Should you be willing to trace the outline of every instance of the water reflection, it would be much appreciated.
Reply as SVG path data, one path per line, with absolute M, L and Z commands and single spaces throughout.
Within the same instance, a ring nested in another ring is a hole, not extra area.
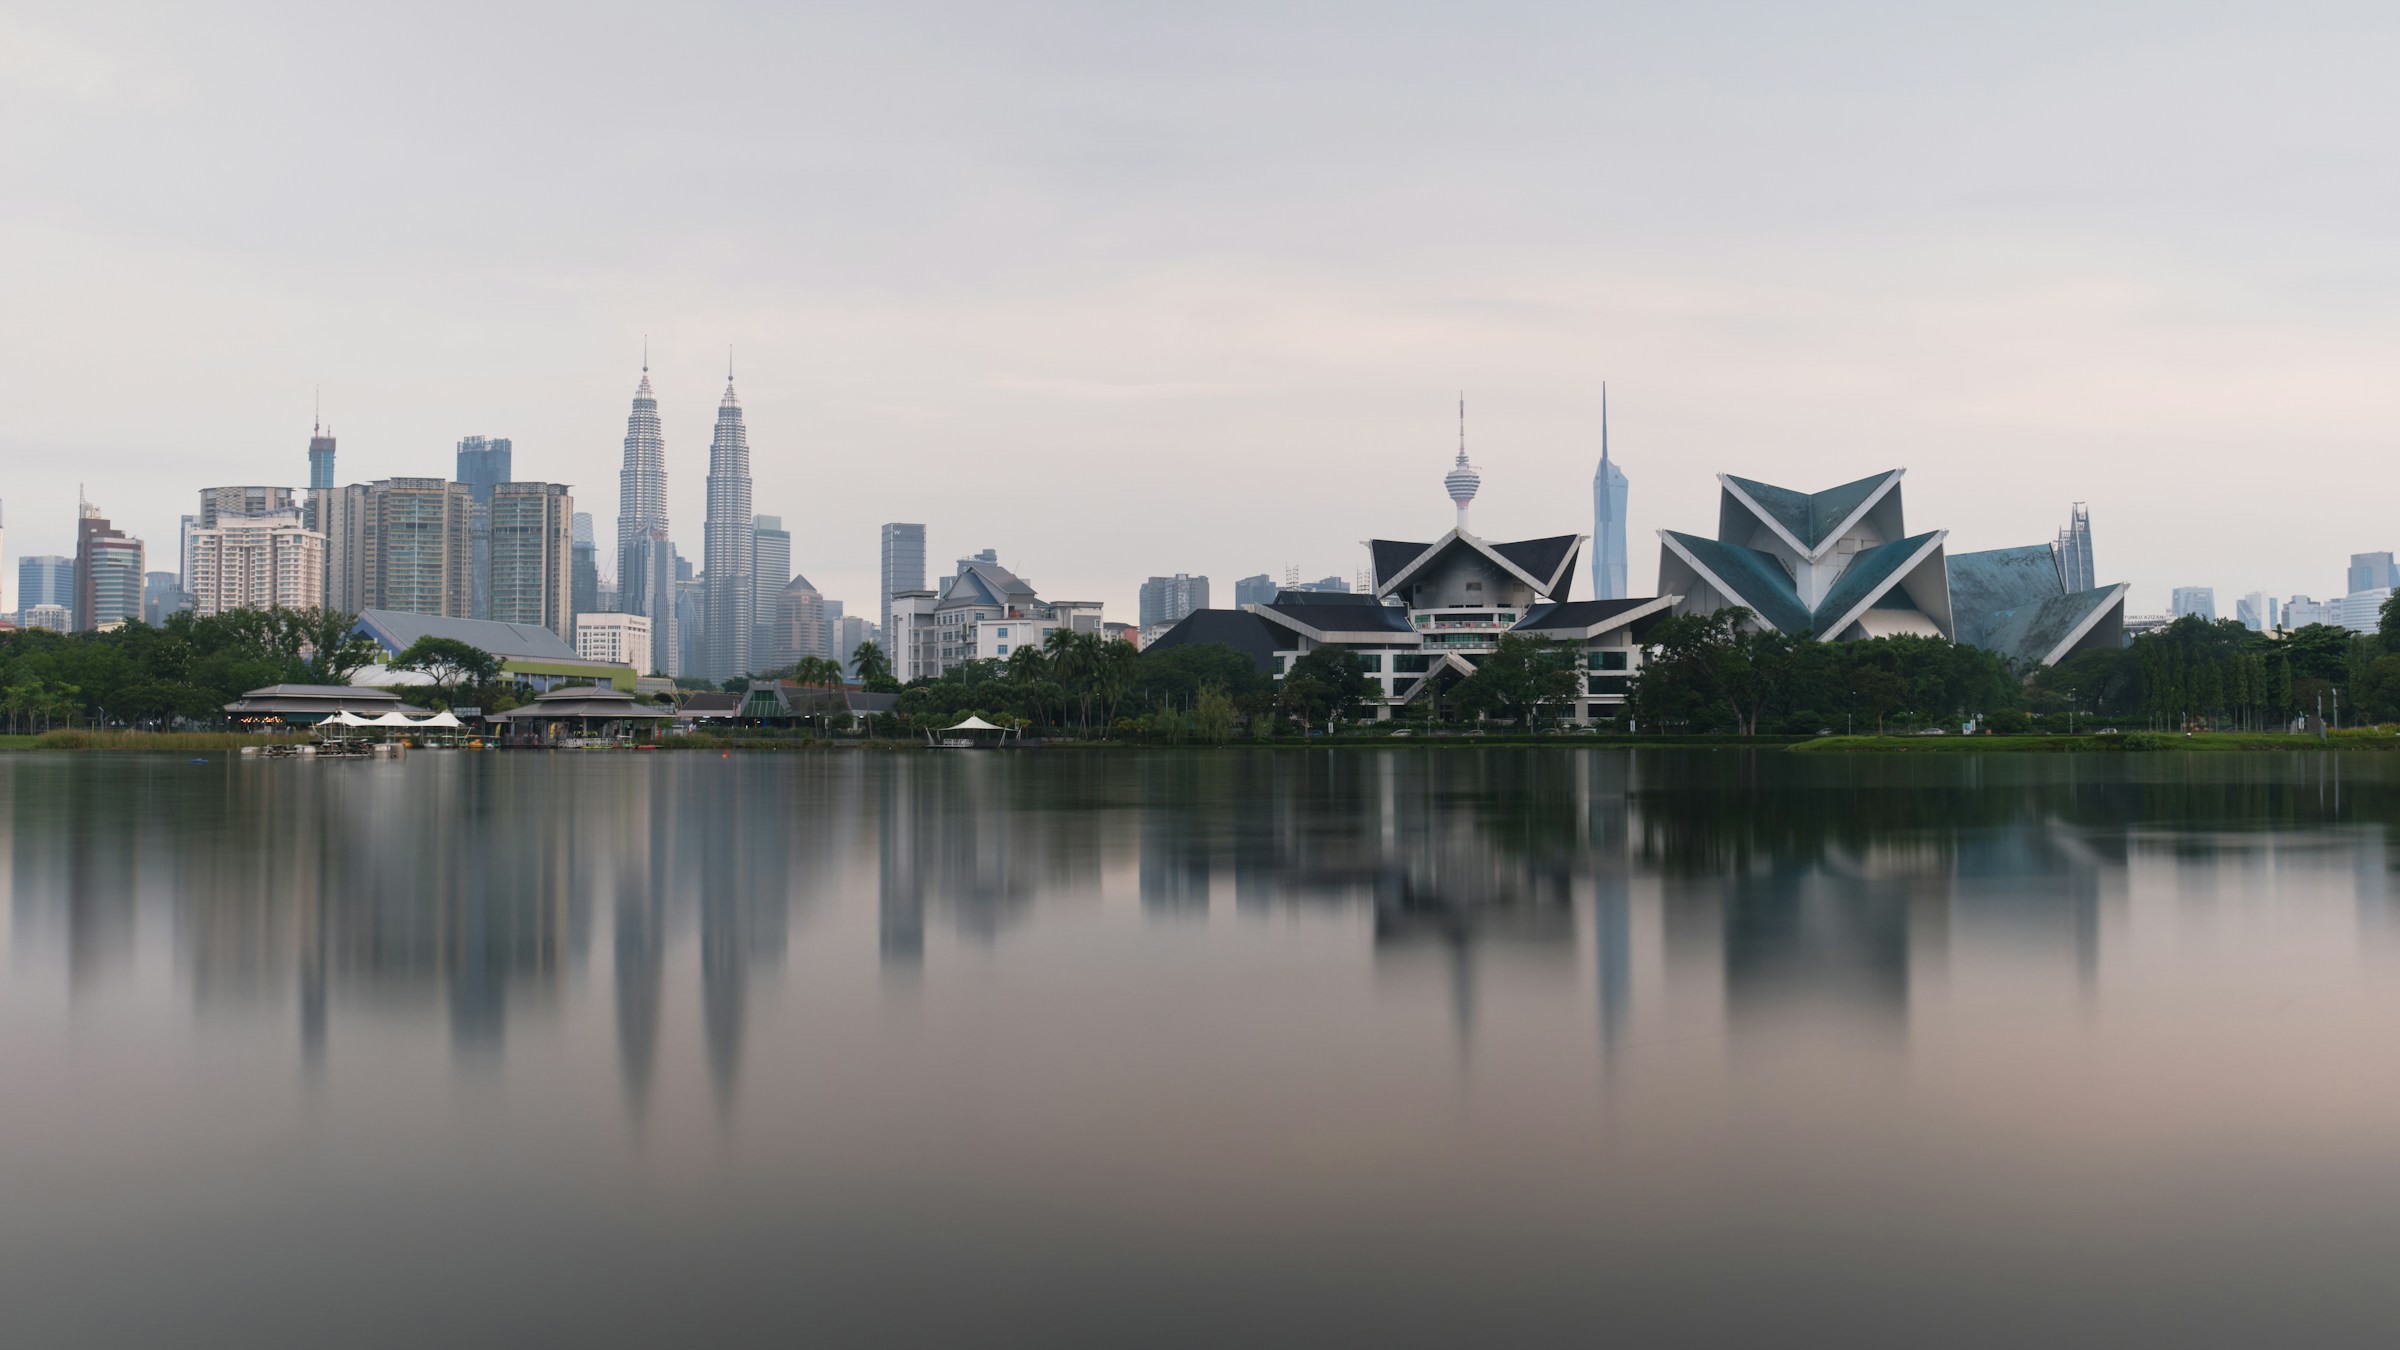
M 926 976 L 931 932 L 989 950 L 1048 906 L 1104 905 L 1120 874 L 1146 919 L 1205 930 L 1222 896 L 1239 922 L 1300 913 L 1348 917 L 1379 964 L 1430 958 L 1442 972 L 1457 1036 L 1475 1035 L 1478 966 L 1505 950 L 1513 979 L 1588 979 L 1603 1051 L 1637 1034 L 1637 980 L 1715 981 L 1728 1032 L 1814 1008 L 1898 1031 L 1915 989 L 1980 950 L 2048 953 L 2088 994 L 2100 976 L 2103 936 L 2137 866 L 2163 866 L 2188 905 L 2292 871 L 2348 873 L 2363 934 L 2400 933 L 2400 893 L 2387 836 L 2396 786 L 2381 762 L 2325 756 L 2071 760 L 1813 760 L 1739 753 L 1656 754 L 1559 751 L 1086 756 L 444 757 L 342 766 L 16 756 L 6 763 L 11 939 L 18 961 L 54 959 L 78 997 L 99 997 L 133 968 L 149 915 L 161 922 L 199 1014 L 290 998 L 303 1065 L 339 1054 L 335 1015 L 442 1019 L 462 1065 L 507 1054 L 512 1018 L 557 1006 L 567 976 L 590 962 L 595 911 L 605 911 L 623 1099 L 637 1124 L 655 1088 L 673 950 L 691 946 L 708 1078 L 720 1111 L 734 1110 L 757 987 L 773 982 L 809 913 L 872 874 L 876 958 L 887 982 Z
M 2120 1260 L 2118 1283 L 2239 1288 L 2236 1234 L 2263 1201 L 2224 1187 L 2256 1156 L 2336 1160 L 2274 1232 L 2347 1234 L 2400 1199 L 2378 1183 L 2400 1102 L 2373 1067 L 2379 1029 L 2400 1013 L 2399 755 L 1823 758 L 1729 752 L 1275 750 L 1184 754 L 442 755 L 341 765 L 101 756 L 0 756 L 0 874 L 9 885 L 0 987 L 1 1148 L 46 1165 L 0 1170 L 0 1267 L 113 1289 L 130 1212 L 168 1233 L 137 1267 L 235 1287 L 374 1292 L 369 1275 L 453 1255 L 444 1288 L 492 1281 L 487 1308 L 589 1309 L 602 1341 L 678 1330 L 636 1321 L 646 1269 L 702 1272 L 725 1307 L 778 1327 L 787 1291 L 938 1337 L 924 1280 L 1057 1317 L 1089 1286 L 1168 1292 L 1200 1271 L 1228 1308 L 1303 1303 L 1317 1287 L 1376 1291 L 1343 1311 L 1421 1338 L 1527 1340 L 1561 1307 L 1688 1331 L 1724 1269 L 1795 1271 L 1778 1303 L 1821 1315 L 1895 1297 L 1861 1245 L 1913 1270 L 1930 1307 L 2005 1285 L 1991 1325 L 2094 1285 L 2040 1255 L 2084 1256 L 2122 1221 L 2124 1252 L 2175 1251 L 2157 1274 Z M 1749 1225 L 1753 1213 L 1853 1218 L 1847 1248 Z M 570 1295 L 507 1257 L 534 1249 L 609 1278 Z M 139 1303 L 95 1295 L 81 1307 L 140 1344 Z M 1525 1304 L 1438 1300 L 1474 1288 L 1522 1290 Z M 1240 1333 L 1185 1303 L 1180 1312 L 1222 1344 Z

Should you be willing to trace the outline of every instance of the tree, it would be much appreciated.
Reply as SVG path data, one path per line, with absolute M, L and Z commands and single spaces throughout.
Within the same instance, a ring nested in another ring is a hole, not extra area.
M 852 669 L 861 685 L 870 692 L 894 692 L 898 687 L 890 658 L 878 643 L 863 640 L 853 651 L 851 658 Z
M 299 645 L 306 651 L 311 681 L 331 685 L 347 684 L 352 674 L 374 663 L 380 649 L 372 639 L 357 631 L 355 614 L 329 609 L 291 611 L 291 623 L 302 640 Z
M 1558 645 L 1546 635 L 1501 634 L 1494 650 L 1481 658 L 1474 674 L 1461 683 L 1454 695 L 1462 707 L 1489 711 L 1516 718 L 1530 726 L 1542 708 L 1576 700 L 1583 692 L 1583 674 L 1577 669 L 1578 651 Z
M 460 640 L 429 635 L 416 640 L 392 662 L 393 668 L 420 671 L 433 679 L 439 701 L 446 707 L 462 702 L 461 695 L 478 692 L 497 682 L 500 672 L 500 662 L 484 650 Z
M 1212 685 L 1200 690 L 1190 721 L 1195 736 L 1221 746 L 1232 738 L 1235 711 L 1233 701 L 1222 687 Z
M 1355 654 L 1339 647 L 1321 646 L 1296 658 L 1282 680 L 1278 702 L 1306 724 L 1327 716 L 1350 716 L 1371 694 L 1374 686 Z

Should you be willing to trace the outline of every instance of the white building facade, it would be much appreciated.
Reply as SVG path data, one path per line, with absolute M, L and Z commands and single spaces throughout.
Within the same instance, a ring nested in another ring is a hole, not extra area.
M 652 631 L 650 619 L 640 614 L 593 612 L 576 616 L 575 643 L 578 657 L 585 660 L 632 666 L 636 672 L 648 672 L 654 669 L 652 658 Z

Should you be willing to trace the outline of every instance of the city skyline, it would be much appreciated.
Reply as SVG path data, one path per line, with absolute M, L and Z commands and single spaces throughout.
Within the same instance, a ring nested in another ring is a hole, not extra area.
M 794 561 L 833 594 L 871 594 L 878 522 L 926 521 L 942 549 L 998 542 L 1045 584 L 1131 614 L 1138 582 L 1164 565 L 1238 578 L 1298 560 L 1309 575 L 1356 572 L 1356 540 L 1423 511 L 1416 473 L 1450 459 L 1447 407 L 1463 385 L 1477 404 L 1478 530 L 1502 538 L 1580 528 L 1558 501 L 1597 459 L 1600 377 L 1615 385 L 1611 435 L 1641 450 L 1629 539 L 1710 510 L 1705 464 L 1774 480 L 1836 482 L 1905 462 L 1962 549 L 2003 546 L 2068 500 L 2088 500 L 2141 608 L 2218 566 L 2218 539 L 2256 541 L 2232 590 L 2331 593 L 2315 541 L 2381 548 L 2376 494 L 2327 490 L 2380 463 L 2400 398 L 2383 380 L 2400 321 L 2375 299 L 2396 276 L 2383 231 L 2378 44 L 2354 29 L 2197 15 L 2171 26 L 2036 4 L 1991 25 L 1912 25 L 1905 63 L 1851 27 L 1776 15 L 1729 32 L 1668 8 L 1549 12 L 1515 25 L 1416 11 L 1371 28 L 1311 21 L 1262 46 L 1238 15 L 1086 15 L 1074 43 L 989 14 L 870 13 L 818 28 L 774 11 L 741 11 L 742 51 L 726 52 L 720 24 L 621 25 L 596 14 L 485 16 L 473 45 L 332 13 L 298 26 L 263 11 L 55 10 L 8 20 L 12 50 L 40 53 L 9 86 L 10 245 L 45 265 L 18 279 L 0 357 L 20 393 L 0 437 L 12 549 L 71 553 L 75 481 L 105 483 L 111 517 L 166 557 L 192 487 L 225 480 L 301 483 L 319 384 L 347 483 L 447 472 L 446 447 L 482 428 L 512 436 L 520 473 L 606 504 L 628 368 L 649 333 L 674 475 L 697 485 L 724 344 L 741 349 L 748 416 L 826 450 L 757 464 L 761 509 L 855 503 Z M 266 91 L 305 68 L 342 69 L 347 95 L 301 115 Z M 2230 495 L 2218 486 L 2266 445 L 2293 491 Z M 1071 488 L 1024 502 L 993 489 L 995 468 Z M 508 92 L 428 115 L 427 82 Z M 660 97 L 628 100 L 599 68 L 646 70 Z M 1607 56 L 1612 79 L 1567 78 L 1561 61 Z M 1633 549 L 1630 591 L 1653 585 L 1647 549 Z M 808 50 L 808 80 L 776 62 Z

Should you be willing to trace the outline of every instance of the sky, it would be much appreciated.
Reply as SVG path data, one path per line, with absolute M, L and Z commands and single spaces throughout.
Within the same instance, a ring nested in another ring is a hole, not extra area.
M 1128 620 L 1145 575 L 1205 573 L 1225 606 L 1239 576 L 1355 574 L 1368 537 L 1432 539 L 1452 522 L 1444 491 L 1464 392 L 1481 535 L 1587 533 L 1605 379 L 1614 456 L 1630 478 L 1633 589 L 1655 584 L 1658 528 L 1713 530 L 1718 471 L 1815 489 L 1903 465 L 1909 529 L 1947 528 L 1952 552 L 2046 541 L 2087 501 L 2100 580 L 2131 582 L 2130 611 L 2163 611 L 2170 586 L 2337 594 L 2348 553 L 2400 547 L 2388 490 L 2400 401 L 2400 140 L 2400 13 L 2389 6 L 2150 4 L 1141 4 L 215 5 L 0 1 L 0 477 L 10 606 L 18 555 L 71 551 L 77 488 L 171 569 L 176 520 L 211 483 L 302 483 L 314 398 L 339 437 L 342 481 L 449 472 L 461 436 L 511 436 L 518 477 L 568 482 L 609 545 L 628 406 L 647 340 L 667 438 L 675 537 L 698 559 L 709 431 L 730 355 L 753 445 L 756 510 L 785 518 L 796 568 L 857 614 L 875 611 L 878 524 L 924 521 L 934 567 L 987 547 L 1051 598 L 1097 599 Z

